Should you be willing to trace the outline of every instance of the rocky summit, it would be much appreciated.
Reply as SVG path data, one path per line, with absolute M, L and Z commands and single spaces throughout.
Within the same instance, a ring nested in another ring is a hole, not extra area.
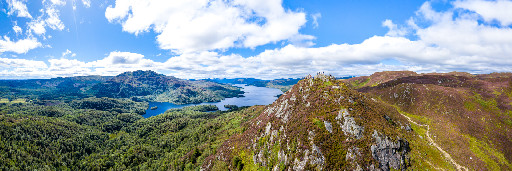
M 258 115 L 246 123 L 243 132 L 233 135 L 222 144 L 214 154 L 204 160 L 202 170 L 217 170 L 221 169 L 240 170 L 418 170 L 507 170 L 512 169 L 510 148 L 512 133 L 512 114 L 511 109 L 512 85 L 511 74 L 472 75 L 467 73 L 419 74 L 412 72 L 381 72 L 368 77 L 358 77 L 345 80 L 337 80 L 331 76 L 321 74 L 304 78 L 272 104 L 268 106 Z
M 391 106 L 378 100 L 351 89 L 341 81 L 326 75 L 320 74 L 314 77 L 308 77 L 300 81 L 271 105 L 266 108 L 261 114 L 250 121 L 250 127 L 242 134 L 233 136 L 220 147 L 215 155 L 210 156 L 203 164 L 203 169 L 215 171 L 216 165 L 228 164 L 230 169 L 241 169 L 256 170 L 261 167 L 270 170 L 336 170 L 342 168 L 351 170 L 386 169 L 405 170 L 411 166 L 411 146 L 409 141 L 416 138 L 407 119 Z

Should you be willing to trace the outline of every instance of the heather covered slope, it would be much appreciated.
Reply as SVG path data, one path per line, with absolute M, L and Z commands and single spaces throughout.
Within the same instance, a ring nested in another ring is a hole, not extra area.
M 246 123 L 248 129 L 242 133 L 234 135 L 229 139 L 218 149 L 216 154 L 207 158 L 203 164 L 203 168 L 209 170 L 225 169 L 240 170 L 272 169 L 285 170 L 314 170 L 318 169 L 329 170 L 344 169 L 348 170 L 365 169 L 398 169 L 403 170 L 410 168 L 414 170 L 439 167 L 453 169 L 454 165 L 442 159 L 442 153 L 433 146 L 429 146 L 424 129 L 414 130 L 415 125 L 411 125 L 405 116 L 401 115 L 394 107 L 370 96 L 358 92 L 349 88 L 341 81 L 325 75 L 319 75 L 314 78 L 307 78 L 301 81 L 284 94 L 257 117 Z
M 411 72 L 384 72 L 377 73 L 370 77 L 374 82 L 357 87 L 364 87 L 356 90 L 351 81 L 361 79 L 339 80 L 320 74 L 313 78 L 309 77 L 301 81 L 284 94 L 258 116 L 244 124 L 247 129 L 243 132 L 232 136 L 212 155 L 205 160 L 202 167 L 207 170 L 229 169 L 234 170 L 255 170 L 260 169 L 277 170 L 334 170 L 338 169 L 353 170 L 372 170 L 376 169 L 391 170 L 511 170 L 512 111 L 512 85 L 511 74 L 506 73 L 481 75 L 472 75 L 467 73 L 425 74 L 418 74 Z
M 381 83 L 387 82 L 395 79 L 403 77 L 410 76 L 418 75 L 417 73 L 410 71 L 384 71 L 382 72 L 377 72 L 369 76 L 354 77 L 349 79 L 343 80 L 350 87 L 355 89 L 365 87 L 370 87 L 375 86 Z
M 372 95 L 402 111 L 418 123 L 429 125 L 433 140 L 452 157 L 455 161 L 471 170 L 512 170 L 512 73 L 498 73 L 479 75 L 473 75 L 466 73 L 455 73 L 437 74 L 433 73 L 402 77 L 371 87 L 365 87 L 358 90 Z

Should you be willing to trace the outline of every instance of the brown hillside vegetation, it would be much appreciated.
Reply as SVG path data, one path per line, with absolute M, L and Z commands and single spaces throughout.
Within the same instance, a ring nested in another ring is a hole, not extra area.
M 512 170 L 512 110 L 512 73 L 496 73 L 480 75 L 473 75 L 466 73 L 448 73 L 442 74 L 432 73 L 398 78 L 376 86 L 359 88 L 359 91 L 374 95 L 386 102 L 411 115 L 424 120 L 430 125 L 433 138 L 442 148 L 461 164 L 473 170 Z
M 244 129 L 241 133 L 233 135 L 220 146 L 215 153 L 205 159 L 202 168 L 207 170 L 375 170 L 512 170 L 511 144 L 512 136 L 512 87 L 511 74 L 506 73 L 482 75 L 472 75 L 467 73 L 427 74 L 417 74 L 413 72 L 381 72 L 368 77 L 359 77 L 346 80 L 336 80 L 332 77 L 321 74 L 314 77 L 307 77 L 299 82 L 256 117 L 244 124 Z

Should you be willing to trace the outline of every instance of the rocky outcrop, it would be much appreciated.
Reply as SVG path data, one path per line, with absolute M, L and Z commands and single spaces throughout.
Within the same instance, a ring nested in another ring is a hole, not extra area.
M 395 143 L 388 137 L 384 135 L 380 135 L 375 129 L 371 137 L 375 138 L 375 144 L 371 145 L 371 150 L 373 158 L 379 162 L 379 167 L 383 170 L 390 170 L 391 168 L 397 170 L 406 170 L 408 163 L 408 158 L 407 154 L 410 150 L 409 144 L 406 140 L 398 139 Z
M 374 169 L 388 170 L 392 168 L 400 169 L 405 168 L 405 160 L 408 150 L 403 150 L 404 145 L 401 141 L 397 144 L 384 135 L 404 136 L 405 130 L 400 128 L 400 123 L 407 122 L 397 117 L 399 112 L 389 110 L 394 108 L 385 108 L 382 103 L 348 88 L 344 83 L 329 76 L 321 74 L 313 78 L 309 77 L 301 81 L 264 110 L 261 114 L 250 121 L 248 129 L 239 135 L 235 134 L 217 150 L 217 154 L 209 159 L 219 159 L 218 155 L 226 157 L 221 158 L 230 168 L 234 168 L 232 157 L 242 158 L 244 166 L 252 169 L 259 168 L 266 170 L 356 170 L 371 169 L 372 163 Z M 373 130 L 377 130 L 382 133 L 378 138 L 372 137 Z M 210 171 L 213 167 L 206 161 L 203 169 Z M 388 115 L 389 120 L 384 119 L 384 115 Z M 399 133 L 395 132 L 397 130 L 404 131 Z
M 350 117 L 347 109 L 343 109 L 339 111 L 339 113 L 335 119 L 339 122 L 338 123 L 341 127 L 343 132 L 348 136 L 352 136 L 356 138 L 356 139 L 360 139 L 363 136 L 364 128 L 365 127 L 357 125 L 353 117 Z M 343 122 L 340 121 L 344 120 L 343 121 Z

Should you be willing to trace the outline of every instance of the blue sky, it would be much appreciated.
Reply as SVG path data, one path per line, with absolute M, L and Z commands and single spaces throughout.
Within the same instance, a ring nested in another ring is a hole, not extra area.
M 294 77 L 300 77 L 322 71 L 336 76 L 365 75 L 384 70 L 410 70 L 418 72 L 439 72 L 462 71 L 474 73 L 507 72 L 512 71 L 512 29 L 512 2 L 507 0 L 490 1 L 470 0 L 446 1 L 442 0 L 422 1 L 398 0 L 394 1 L 344 0 L 331 1 L 289 0 L 280 1 L 270 0 L 142 0 L 138 1 L 124 0 L 47 0 L 39 1 L 17 0 L 1 0 L 0 5 L 0 79 L 47 78 L 61 76 L 94 75 L 115 75 L 125 71 L 138 70 L 154 70 L 158 72 L 183 78 L 214 78 L 252 77 L 268 79 Z

